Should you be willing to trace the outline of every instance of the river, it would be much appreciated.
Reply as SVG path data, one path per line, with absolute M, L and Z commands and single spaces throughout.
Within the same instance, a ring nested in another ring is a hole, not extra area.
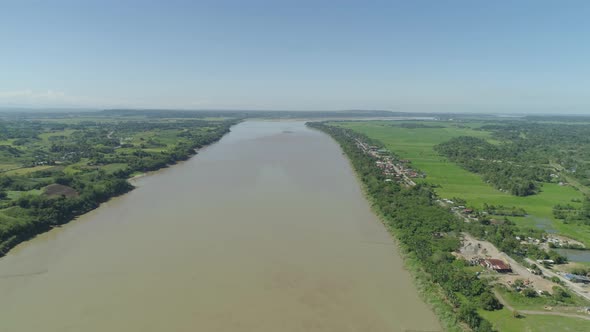
M 0 260 L 0 331 L 274 331 L 440 331 L 439 324 L 429 307 L 420 300 L 390 235 L 371 211 L 348 162 L 336 143 L 329 136 L 305 127 L 304 122 L 248 121 L 238 125 L 217 143 L 203 149 L 190 160 L 134 181 L 138 189 L 112 200 L 70 223 L 18 246 Z

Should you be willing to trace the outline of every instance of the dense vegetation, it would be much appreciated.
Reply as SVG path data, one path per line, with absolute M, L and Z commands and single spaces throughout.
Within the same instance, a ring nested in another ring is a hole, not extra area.
M 110 198 L 125 193 L 134 187 L 126 180 L 133 175 L 162 168 L 188 158 L 199 148 L 215 141 L 228 132 L 235 120 L 209 121 L 194 119 L 172 119 L 160 118 L 154 119 L 136 116 L 132 118 L 120 117 L 116 119 L 108 118 L 89 120 L 83 117 L 74 122 L 69 119 L 16 119 L 0 121 L 0 256 L 20 242 L 53 227 L 67 222 L 79 215 L 89 211 Z
M 497 146 L 492 144 L 481 138 L 466 136 L 461 136 L 435 146 L 436 151 L 468 170 L 482 175 L 485 181 L 491 183 L 498 189 L 507 191 L 516 196 L 525 196 L 535 194 L 539 189 L 542 183 L 551 181 L 550 170 L 541 164 L 548 163 L 537 154 L 533 153 L 521 144 L 504 144 Z
M 488 124 L 481 127 L 482 130 L 491 131 L 497 138 L 507 142 L 523 151 L 527 151 L 526 155 L 517 155 L 526 161 L 528 156 L 537 156 L 534 160 L 538 161 L 544 159 L 556 167 L 558 171 L 562 171 L 578 180 L 584 185 L 590 185 L 590 125 L 587 117 L 583 120 L 576 118 L 561 118 L 561 121 L 569 121 L 567 123 L 525 122 L 521 121 L 504 123 Z M 579 124 L 573 120 L 578 120 Z

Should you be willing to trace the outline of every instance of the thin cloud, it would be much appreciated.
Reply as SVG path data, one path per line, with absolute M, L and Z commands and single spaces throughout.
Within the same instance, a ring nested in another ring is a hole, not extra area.
M 25 90 L 0 91 L 0 104 L 12 106 L 84 106 L 85 102 L 84 98 L 69 95 L 61 91 L 50 90 L 40 91 L 36 91 L 29 89 L 23 89 Z
M 0 91 L 0 107 L 19 107 L 50 108 L 54 107 L 93 108 L 164 108 L 187 109 L 194 109 L 207 107 L 211 104 L 206 100 L 191 99 L 189 102 L 182 102 L 183 98 L 167 98 L 164 102 L 161 100 L 151 100 L 155 98 L 144 98 L 137 100 L 123 100 L 103 99 L 91 97 L 72 95 L 66 92 L 53 90 L 37 91 L 30 89 Z

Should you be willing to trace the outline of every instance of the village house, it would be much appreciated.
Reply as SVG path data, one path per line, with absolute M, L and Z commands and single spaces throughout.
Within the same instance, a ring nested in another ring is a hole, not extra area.
M 505 273 L 512 272 L 510 265 L 499 259 L 493 259 L 489 258 L 491 259 L 484 259 L 480 261 L 480 264 L 485 267 L 500 273 Z

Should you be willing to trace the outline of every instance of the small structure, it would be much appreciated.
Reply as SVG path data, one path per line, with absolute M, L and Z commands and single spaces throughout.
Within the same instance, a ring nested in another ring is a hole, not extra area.
M 484 259 L 480 261 L 481 265 L 487 268 L 495 271 L 501 273 L 505 273 L 512 272 L 510 265 L 499 259 Z

